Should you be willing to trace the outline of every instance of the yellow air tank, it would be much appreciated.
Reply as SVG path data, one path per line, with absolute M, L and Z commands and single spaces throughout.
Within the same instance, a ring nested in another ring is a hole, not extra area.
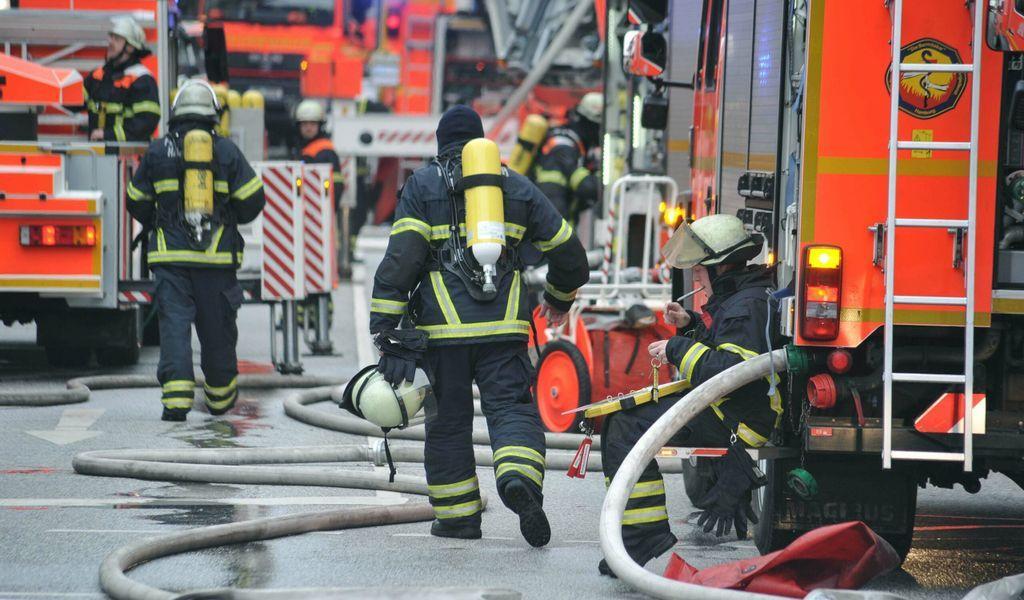
M 214 176 L 212 170 L 190 166 L 184 169 L 184 205 L 186 221 L 195 228 L 198 235 L 201 231 L 204 217 L 208 218 L 213 214 L 214 200 Z M 212 163 L 213 157 L 213 139 L 209 132 L 199 129 L 194 129 L 186 134 L 183 143 L 183 153 L 185 161 L 189 163 Z
M 226 96 L 226 102 L 228 107 L 232 109 L 236 108 L 240 108 L 242 105 L 242 98 L 239 92 L 232 89 L 228 89 Z
M 465 189 L 467 244 L 477 262 L 481 265 L 484 275 L 483 291 L 487 293 L 495 292 L 494 276 L 496 272 L 496 266 L 506 242 L 504 220 L 503 192 L 500 185 L 501 167 L 499 151 L 495 142 L 485 138 L 477 138 L 467 143 L 462 150 L 462 181 Z
M 524 175 L 530 168 L 538 150 L 548 132 L 548 122 L 543 116 L 532 114 L 526 117 L 519 131 L 517 142 L 511 153 L 508 165 L 510 169 Z
M 263 109 L 265 105 L 265 101 L 263 96 L 259 91 L 250 89 L 243 93 L 241 99 L 243 109 L 244 108 L 259 109 Z

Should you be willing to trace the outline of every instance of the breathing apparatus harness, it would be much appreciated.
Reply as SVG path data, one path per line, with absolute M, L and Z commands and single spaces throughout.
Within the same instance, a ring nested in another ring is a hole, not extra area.
M 431 248 L 432 260 L 435 264 L 454 274 L 462 281 L 473 299 L 483 302 L 490 302 L 496 298 L 498 292 L 495 286 L 487 287 L 487 280 L 481 266 L 461 239 L 460 212 L 458 206 L 458 198 L 463 196 L 466 190 L 481 185 L 503 187 L 508 174 L 503 165 L 501 175 L 481 174 L 462 177 L 461 158 L 457 153 L 446 153 L 435 157 L 432 162 L 445 183 L 449 200 L 450 214 L 449 230 L 450 234 L 440 248 Z M 524 269 L 516 245 L 508 244 L 496 266 L 496 273 L 493 279 L 499 283 L 510 271 Z

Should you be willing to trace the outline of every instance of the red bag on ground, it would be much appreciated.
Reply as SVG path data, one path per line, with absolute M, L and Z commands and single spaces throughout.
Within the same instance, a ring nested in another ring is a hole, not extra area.
M 763 556 L 729 563 L 698 570 L 688 564 L 677 554 L 673 554 L 664 573 L 667 578 L 708 587 L 732 589 L 797 598 L 802 598 L 815 588 L 858 589 L 872 579 L 899 566 L 900 560 L 895 550 L 864 523 L 857 521 L 822 527 L 800 536 L 786 548 Z

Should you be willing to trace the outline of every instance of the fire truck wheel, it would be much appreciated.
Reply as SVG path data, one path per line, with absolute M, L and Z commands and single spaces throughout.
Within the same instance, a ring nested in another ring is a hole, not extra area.
M 537 369 L 536 400 L 542 423 L 548 431 L 556 433 L 577 432 L 583 419 L 583 413 L 563 414 L 561 413 L 590 403 L 591 385 L 587 364 L 580 350 L 570 342 L 563 340 L 556 340 L 547 344 L 540 356 Z
M 136 364 L 140 358 L 141 348 L 138 346 L 130 347 L 111 347 L 97 348 L 96 353 L 97 363 L 101 366 L 109 366 L 113 367 L 120 366 L 128 366 Z
M 158 347 L 160 343 L 159 327 L 156 308 L 153 304 L 149 306 L 142 308 L 143 322 L 143 345 L 149 347 Z
M 682 460 L 682 473 L 685 492 L 692 503 L 696 503 L 704 497 L 710 489 L 713 483 L 713 475 L 711 459 L 703 458 L 691 458 Z
M 776 507 L 776 499 L 786 484 L 786 473 L 781 462 L 772 460 L 761 460 L 757 463 L 767 478 L 767 483 L 753 492 L 752 499 L 752 507 L 758 519 L 758 523 L 752 527 L 755 544 L 757 548 L 762 555 L 785 547 L 798 537 L 798 533 L 774 527 L 776 513 L 781 507 Z
M 86 366 L 89 362 L 91 355 L 91 349 L 87 347 L 62 346 L 46 346 L 45 351 L 48 363 L 53 367 L 64 368 L 73 368 Z

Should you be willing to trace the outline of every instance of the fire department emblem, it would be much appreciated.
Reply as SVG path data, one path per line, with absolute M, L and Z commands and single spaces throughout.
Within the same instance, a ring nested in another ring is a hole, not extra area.
M 967 82 L 967 73 L 957 73 L 931 72 L 927 73 L 903 72 L 900 78 L 899 102 L 901 111 L 921 119 L 931 119 L 954 108 L 965 90 Z M 923 38 L 905 45 L 901 50 L 901 59 L 903 63 L 950 64 L 963 64 L 959 53 L 953 48 L 937 40 L 930 38 Z M 885 77 L 886 88 L 891 93 L 892 64 L 890 64 Z

